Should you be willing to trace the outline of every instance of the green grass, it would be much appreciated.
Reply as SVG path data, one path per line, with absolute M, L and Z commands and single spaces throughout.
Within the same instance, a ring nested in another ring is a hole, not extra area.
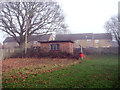
M 26 68 L 8 71 L 3 73 L 3 87 L 6 88 L 44 88 L 116 88 L 120 87 L 120 82 L 118 82 L 118 60 L 117 56 L 97 56 L 93 57 L 89 57 L 89 59 L 81 61 L 83 62 L 81 63 L 74 64 L 72 65 L 67 67 L 62 64 L 60 65 L 65 67 L 59 68 L 60 66 L 57 64 L 55 64 L 53 68 L 53 66 L 46 66 L 36 69 L 33 68 L 32 71 L 27 73 L 27 70 L 31 69 L 30 67 L 26 67 Z M 41 70 L 42 68 L 42 72 L 38 72 Z M 69 63 L 69 60 L 68 61 Z

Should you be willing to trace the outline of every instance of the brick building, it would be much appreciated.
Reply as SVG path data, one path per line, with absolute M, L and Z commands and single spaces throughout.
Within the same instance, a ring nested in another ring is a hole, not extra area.
M 70 40 L 74 41 L 74 48 L 79 48 L 79 44 L 80 45 L 85 48 L 94 47 L 94 48 L 103 47 L 103 48 L 106 47 L 111 47 L 112 45 L 112 35 L 109 33 L 93 33 L 95 34 L 91 33 L 83 33 L 79 34 L 60 34 L 56 35 L 55 41 L 56 40 Z
M 41 47 L 40 47 L 43 51 L 47 52 L 51 51 L 60 52 L 58 51 L 65 52 L 73 54 L 73 41 L 69 40 L 63 40 L 61 41 L 41 41 L 39 42 Z

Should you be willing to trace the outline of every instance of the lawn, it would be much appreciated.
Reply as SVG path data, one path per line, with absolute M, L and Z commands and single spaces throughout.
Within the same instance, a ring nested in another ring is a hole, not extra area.
M 87 59 L 80 61 L 81 60 L 69 59 L 57 59 L 46 58 L 36 59 L 32 58 L 32 59 L 27 58 L 21 59 L 20 58 L 14 59 L 8 59 L 3 61 L 2 65 L 2 73 L 3 77 L 2 82 L 3 88 L 116 88 L 120 87 L 118 80 L 118 57 L 116 56 L 98 56 L 92 57 L 94 56 L 88 56 Z

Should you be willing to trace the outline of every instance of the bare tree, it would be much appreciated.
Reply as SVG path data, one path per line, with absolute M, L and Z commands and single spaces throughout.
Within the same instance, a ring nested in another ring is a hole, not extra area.
M 111 33 L 117 42 L 120 47 L 120 31 L 118 27 L 119 26 L 118 17 L 119 16 L 114 16 L 112 17 L 106 22 L 104 26 L 107 32 Z
M 1 10 L 0 15 L 3 17 L 1 18 L 0 19 L 0 30 L 4 31 L 5 32 L 9 35 L 13 37 L 20 46 L 23 46 L 25 41 L 25 40 L 26 28 L 27 30 L 27 35 L 28 37 L 34 34 L 43 35 L 60 30 L 62 31 L 66 30 L 66 25 L 64 21 L 64 17 L 63 12 L 60 7 L 58 3 L 56 2 L 5 2 L 7 3 L 2 3 L 2 12 Z M 20 36 L 19 37 L 19 38 L 16 37 Z

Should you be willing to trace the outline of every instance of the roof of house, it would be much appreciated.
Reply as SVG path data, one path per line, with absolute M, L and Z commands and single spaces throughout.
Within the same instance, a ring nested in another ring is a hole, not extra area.
M 94 39 L 111 39 L 112 41 L 112 35 L 109 33 L 101 33 L 99 34 L 94 34 Z
M 45 40 L 49 40 L 49 39 L 51 35 L 52 34 L 49 34 L 45 35 L 33 35 L 29 37 L 28 38 L 28 42 L 31 41 L 40 41 L 41 39 L 41 41 Z M 14 38 L 12 37 L 7 37 L 3 42 L 3 43 L 8 42 L 16 42 Z M 21 37 L 17 37 L 19 41 L 20 38 Z
M 54 41 L 38 41 L 41 43 L 59 43 L 64 42 L 68 42 L 75 43 L 73 41 L 69 40 L 56 40 Z
M 112 35 L 109 33 L 97 33 L 95 34 L 91 33 L 84 33 L 80 34 L 60 34 L 56 35 L 55 41 L 56 40 L 74 40 L 87 39 L 111 39 L 112 41 Z

